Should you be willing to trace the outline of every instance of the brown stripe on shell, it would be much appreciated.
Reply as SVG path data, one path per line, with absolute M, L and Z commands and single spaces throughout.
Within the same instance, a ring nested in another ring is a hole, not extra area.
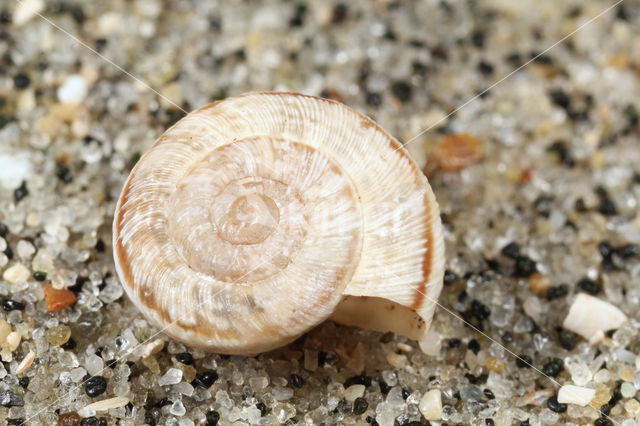
M 119 261 L 119 265 L 125 279 L 125 284 L 132 287 L 133 277 L 130 262 L 127 256 L 127 254 L 122 242 L 121 232 L 122 230 L 125 211 L 124 205 L 127 203 L 129 195 L 129 181 L 128 179 L 123 189 L 120 200 L 120 206 L 117 217 L 115 221 L 116 232 L 115 247 L 114 247 Z
M 426 296 L 426 287 L 431 278 L 431 270 L 433 262 L 434 248 L 434 242 L 433 221 L 430 220 L 432 212 L 432 204 L 427 193 L 424 195 L 425 203 L 427 223 L 427 228 L 424 233 L 426 251 L 424 256 L 422 265 L 423 279 L 416 291 L 414 301 L 410 308 L 417 311 L 422 305 Z
M 143 290 L 142 286 L 136 286 L 133 278 L 133 274 L 130 261 L 122 241 L 122 231 L 124 219 L 124 215 L 126 211 L 125 205 L 128 201 L 130 189 L 130 179 L 128 179 L 122 192 L 120 200 L 120 204 L 117 217 L 115 221 L 116 234 L 115 245 L 114 249 L 117 255 L 119 266 L 124 278 L 123 284 L 135 291 L 140 301 L 149 309 L 159 314 L 163 321 L 169 321 L 168 313 L 160 309 L 153 294 L 148 294 Z M 134 167 L 131 175 L 133 176 Z

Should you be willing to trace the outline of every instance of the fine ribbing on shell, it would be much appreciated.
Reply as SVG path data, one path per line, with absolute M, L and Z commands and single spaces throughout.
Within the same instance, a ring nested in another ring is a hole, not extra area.
M 116 267 L 128 295 L 146 316 L 174 338 L 202 349 L 226 353 L 254 353 L 283 345 L 330 316 L 345 298 L 356 296 L 393 303 L 387 314 L 390 324 L 402 324 L 407 317 L 412 325 L 408 331 L 400 326 L 393 330 L 419 340 L 426 334 L 442 284 L 444 249 L 438 208 L 428 182 L 398 142 L 368 118 L 336 102 L 294 93 L 253 93 L 215 103 L 196 110 L 171 127 L 138 162 L 124 186 L 114 218 L 114 252 Z M 355 319 L 347 324 L 366 326 Z

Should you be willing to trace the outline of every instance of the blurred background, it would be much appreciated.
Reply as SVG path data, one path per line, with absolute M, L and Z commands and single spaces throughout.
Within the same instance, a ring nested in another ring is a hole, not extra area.
M 461 0 L 388 1 L 183 1 L 137 0 L 98 2 L 27 0 L 0 0 L 0 291 L 3 301 L 0 313 L 0 420 L 9 424 L 119 425 L 272 424 L 478 424 L 632 424 L 640 417 L 640 342 L 638 335 L 640 284 L 638 199 L 640 195 L 639 105 L 640 93 L 640 2 Z M 207 355 L 157 335 L 129 302 L 115 276 L 111 250 L 111 225 L 116 200 L 131 168 L 159 135 L 188 111 L 222 98 L 256 90 L 287 90 L 339 100 L 371 117 L 401 141 L 429 178 L 442 210 L 448 258 L 444 289 L 434 322 L 436 337 L 428 355 L 407 339 L 325 323 L 286 348 L 254 357 Z M 619 307 L 630 320 L 595 347 L 561 325 L 575 294 L 591 294 Z M 558 385 L 575 384 L 596 391 L 586 406 L 557 402 Z M 107 399 L 99 412 L 86 406 Z M 159 352 L 143 357 L 142 348 Z

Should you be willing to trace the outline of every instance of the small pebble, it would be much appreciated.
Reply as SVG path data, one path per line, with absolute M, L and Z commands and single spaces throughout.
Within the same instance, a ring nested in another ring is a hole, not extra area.
M 485 362 L 485 366 L 491 370 L 492 371 L 497 373 L 501 373 L 506 367 L 505 363 L 496 357 L 492 356 L 488 356 Z
M 553 394 L 553 389 L 542 389 L 536 391 L 530 392 L 526 394 L 522 397 L 522 401 L 524 405 L 532 405 L 539 406 L 549 399 Z
M 551 280 L 549 276 L 538 272 L 532 274 L 529 278 L 529 282 L 531 290 L 536 293 L 543 293 L 547 292 L 551 285 Z
M 620 390 L 622 397 L 627 398 L 633 398 L 637 392 L 636 389 L 633 384 L 628 382 L 624 382 L 620 387 Z
M 95 354 L 92 354 L 86 357 L 85 363 L 85 367 L 88 373 L 93 376 L 97 375 L 101 373 L 104 367 L 104 363 L 101 357 Z
M 22 336 L 17 332 L 14 331 L 10 333 L 9 334 L 6 339 L 6 342 L 10 351 L 15 351 L 18 347 L 20 343 Z
M 640 412 L 640 403 L 638 400 L 634 399 L 630 399 L 625 403 L 624 407 L 626 412 L 630 414 L 633 417 L 637 416 Z
M 25 310 L 25 306 L 23 303 L 19 302 L 10 299 L 6 299 L 2 302 L 2 306 L 5 311 L 21 310 Z
M 483 400 L 484 395 L 481 389 L 477 386 L 473 385 L 469 385 L 464 387 L 460 389 L 460 399 L 465 402 L 479 402 Z
M 175 384 L 179 383 L 182 380 L 183 374 L 182 370 L 175 368 L 169 368 L 162 377 L 158 378 L 158 385 L 163 386 Z
M 77 344 L 73 338 L 71 336 L 67 341 L 67 342 L 61 345 L 60 345 L 62 349 L 67 350 L 71 350 L 75 348 Z
M 422 397 L 418 405 L 419 410 L 426 420 L 431 421 L 438 421 L 442 419 L 442 409 L 443 411 L 441 394 L 440 390 L 434 389 L 426 392 Z
M 539 320 L 544 308 L 539 298 L 534 296 L 529 296 L 531 297 L 527 297 L 523 304 L 523 309 L 526 315 L 530 317 L 535 321 L 539 321 Z
M 473 354 L 477 355 L 480 350 L 480 345 L 477 340 L 473 339 L 471 339 L 468 344 L 467 347 Z
M 13 79 L 14 85 L 14 87 L 18 89 L 22 89 L 27 88 L 30 84 L 30 78 L 25 74 L 20 73 L 20 74 L 15 75 Z
M 576 346 L 577 340 L 577 335 L 574 333 L 570 331 L 566 330 L 562 330 L 559 334 L 559 341 L 561 345 L 564 349 L 571 350 Z
M 125 397 L 115 397 L 113 398 L 107 399 L 95 402 L 90 404 L 86 406 L 78 412 L 81 416 L 86 416 L 86 412 L 87 413 L 94 411 L 98 412 L 107 411 L 111 409 L 123 407 L 129 403 L 129 398 Z
M 29 191 L 26 185 L 26 182 L 23 181 L 21 185 L 17 188 L 14 191 L 14 198 L 16 202 L 17 203 L 24 199 L 29 193 Z
M 454 172 L 461 170 L 481 160 L 483 156 L 483 150 L 482 143 L 476 138 L 469 134 L 462 133 L 460 134 L 448 134 L 437 147 L 434 154 L 439 166 L 443 171 Z
M 413 347 L 412 346 L 405 343 L 399 342 L 396 346 L 398 350 L 399 350 L 406 353 L 413 351 Z
M 24 406 L 24 402 L 23 397 L 11 391 L 7 390 L 2 390 L 0 393 L 0 405 L 7 407 L 20 407 Z
M 527 355 L 523 354 L 520 354 L 516 360 L 516 365 L 521 368 L 530 368 L 533 361 L 531 357 Z
M 27 260 L 32 257 L 36 250 L 34 246 L 29 241 L 23 240 L 19 240 L 16 246 L 16 251 L 19 257 L 23 260 Z
M 37 13 L 40 13 L 44 11 L 46 5 L 44 0 L 23 0 L 16 4 L 16 8 L 13 17 L 13 24 L 18 27 L 23 25 L 33 18 L 37 16 Z
M 49 328 L 45 333 L 45 337 L 48 342 L 52 345 L 57 345 L 57 346 L 65 344 L 69 340 L 71 336 L 71 330 L 69 326 L 63 324 Z
M 184 381 L 189 383 L 193 382 L 196 377 L 197 373 L 197 372 L 196 368 L 191 365 L 189 365 L 180 363 L 176 366 L 183 372 L 183 379 Z
M 368 408 L 368 403 L 366 399 L 362 397 L 361 397 L 354 399 L 353 406 L 353 413 L 357 415 L 360 415 L 366 412 Z
M 37 281 L 43 281 L 46 279 L 47 275 L 45 272 L 39 271 L 35 271 L 33 274 L 33 278 Z
M 291 384 L 295 387 L 297 388 L 301 388 L 305 383 L 304 379 L 300 376 L 296 374 L 291 374 L 290 379 Z
M 269 383 L 269 378 L 265 376 L 257 376 L 259 377 L 255 377 L 249 378 L 248 382 L 251 389 L 255 391 L 258 390 L 264 389 Z
M 12 266 L 6 269 L 2 275 L 3 279 L 7 281 L 12 284 L 21 284 L 27 281 L 31 276 L 31 272 L 25 266 L 20 263 L 17 263 Z
M 151 342 L 146 344 L 143 351 L 142 356 L 144 358 L 150 357 L 150 356 L 158 353 L 161 352 L 164 347 L 165 343 L 162 339 L 155 339 L 155 340 Z
M 183 352 L 181 353 L 176 354 L 176 360 L 181 363 L 189 365 L 193 364 L 194 360 L 192 355 L 187 352 Z
M 15 374 L 19 375 L 20 374 L 21 374 L 29 368 L 33 362 L 35 358 L 35 354 L 33 351 L 29 351 L 23 358 L 16 368 L 16 370 Z
M 581 280 L 575 285 L 581 290 L 582 290 L 587 293 L 592 295 L 596 295 L 601 292 L 601 287 L 593 281 L 587 278 L 585 278 Z
M 518 277 L 527 278 L 537 272 L 537 267 L 536 262 L 529 258 L 525 256 L 518 256 L 515 263 L 514 268 L 514 274 Z
M 544 375 L 551 377 L 556 377 L 560 372 L 564 370 L 564 365 L 562 360 L 558 358 L 554 358 L 554 359 L 546 363 L 541 370 Z
M 471 304 L 471 314 L 476 318 L 480 320 L 483 320 L 489 317 L 491 313 L 490 309 L 485 305 L 479 301 L 477 300 L 473 300 Z
M 69 413 L 64 413 L 59 415 L 58 419 L 57 426 L 77 426 L 80 422 L 80 417 L 78 413 L 76 412 L 67 412 Z
M 12 331 L 10 324 L 7 323 L 5 319 L 0 319 L 0 345 L 6 342 L 8 336 Z
M 597 335 L 597 332 L 605 332 L 620 327 L 627 319 L 626 315 L 615 306 L 610 303 L 598 298 L 580 292 L 575 298 L 563 323 L 563 327 L 576 333 L 579 334 L 592 343 L 598 343 L 592 341 L 592 338 Z
M 60 102 L 77 104 L 82 102 L 86 96 L 88 90 L 86 81 L 81 75 L 73 74 L 68 76 L 63 84 L 57 89 L 57 95 Z
M 612 376 L 608 369 L 599 369 L 593 376 L 593 380 L 599 383 L 604 383 L 602 384 L 609 382 L 612 378 Z
M 182 416 L 186 413 L 186 409 L 183 404 L 181 400 L 176 400 L 172 405 L 169 410 L 169 413 L 176 416 Z
M 551 396 L 547 401 L 547 407 L 551 410 L 557 413 L 562 413 L 566 411 L 567 409 L 567 405 L 559 402 L 556 396 Z
M 61 181 L 66 184 L 72 182 L 73 178 L 71 171 L 67 165 L 63 164 L 58 164 L 57 166 L 56 175 L 60 181 Z
M 561 285 L 549 287 L 546 292 L 546 298 L 550 301 L 564 297 L 568 295 L 569 289 L 567 285 L 563 284 L 561 284 Z
M 619 376 L 623 381 L 630 382 L 634 381 L 634 379 L 636 375 L 636 370 L 632 368 L 622 368 L 620 371 Z M 633 359 L 635 357 L 633 353 L 629 352 L 629 358 Z M 632 362 L 634 361 L 630 361 L 628 362 Z
M 455 273 L 449 270 L 446 270 L 444 274 L 444 279 L 443 277 L 444 284 L 445 286 L 449 286 L 455 283 L 459 278 L 459 276 Z
M 501 253 L 505 256 L 515 260 L 516 259 L 520 256 L 520 246 L 515 242 L 510 242 L 505 246 L 501 249 Z
M 81 420 L 80 425 L 81 426 L 108 426 L 108 424 L 105 418 L 104 417 L 98 418 L 94 416 L 89 416 L 91 417 L 86 417 Z
M 398 369 L 401 369 L 405 367 L 408 361 L 406 355 L 395 353 L 397 352 L 389 352 L 386 356 L 387 362 L 394 367 Z
M 215 426 L 218 424 L 220 417 L 219 413 L 216 411 L 211 410 L 206 413 L 206 416 L 207 426 Z
M 198 387 L 208 388 L 212 386 L 218 378 L 218 374 L 214 371 L 206 371 L 196 376 L 194 386 L 200 386 Z
M 592 399 L 595 395 L 595 391 L 596 390 L 580 386 L 568 385 L 563 385 L 559 390 L 557 398 L 557 402 L 560 404 L 573 404 L 578 405 L 583 407 L 587 405 Z
M 77 297 L 74 292 L 70 290 L 65 288 L 61 289 L 55 289 L 50 283 L 44 286 L 44 294 L 46 302 L 47 310 L 51 312 L 58 310 L 76 303 Z
M 391 88 L 393 94 L 396 98 L 402 102 L 405 102 L 410 100 L 412 96 L 412 89 L 411 85 L 403 81 L 399 81 L 392 83 Z
M 591 407 L 598 409 L 609 402 L 611 399 L 611 392 L 606 386 L 602 386 L 597 388 L 594 396 L 590 403 Z
M 106 379 L 102 376 L 93 376 L 85 381 L 84 385 L 86 394 L 90 397 L 96 397 L 104 393 L 107 387 L 107 383 Z
M 357 399 L 363 396 L 366 389 L 364 385 L 360 384 L 355 384 L 350 386 L 345 389 L 344 396 L 347 402 L 352 403 Z
M 294 393 L 293 389 L 287 387 L 279 386 L 275 386 L 272 390 L 272 394 L 275 399 L 279 401 L 285 401 L 290 399 L 293 397 Z

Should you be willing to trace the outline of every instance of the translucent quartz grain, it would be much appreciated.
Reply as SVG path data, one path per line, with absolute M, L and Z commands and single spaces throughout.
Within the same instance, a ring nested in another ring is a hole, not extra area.
M 191 397 L 192 396 L 194 392 L 194 388 L 191 384 L 184 381 L 173 385 L 172 389 L 177 392 L 184 395 Z
M 45 335 L 46 340 L 52 345 L 60 346 L 64 344 L 68 341 L 71 336 L 71 330 L 69 326 L 63 324 L 49 328 L 46 332 Z
M 589 368 L 583 363 L 579 361 L 574 361 L 569 366 L 569 371 L 571 375 L 572 380 L 575 384 L 579 386 L 583 386 L 587 384 L 592 378 L 592 374 Z
M 269 378 L 266 376 L 257 376 L 259 377 L 255 377 L 249 378 L 248 383 L 249 381 L 249 386 L 255 391 L 263 389 L 267 386 L 269 382 Z
M 21 240 L 17 243 L 16 247 L 16 251 L 19 257 L 24 260 L 28 260 L 34 254 L 36 250 L 34 246 L 29 242 L 25 240 Z
M 432 421 L 436 421 L 442 419 L 442 402 L 440 390 L 434 389 L 425 393 L 420 400 L 419 405 L 419 409 L 420 413 L 424 416 L 426 420 Z
M 0 344 L 4 343 L 11 332 L 11 327 L 9 323 L 3 319 L 0 319 Z
M 632 383 L 627 382 L 623 382 L 620 388 L 621 393 L 624 398 L 630 398 L 634 397 L 637 391 L 636 390 Z
M 101 357 L 100 357 L 95 354 L 91 354 L 86 358 L 85 363 L 85 367 L 88 373 L 92 376 L 97 375 L 101 372 L 104 367 L 104 363 Z
M 473 385 L 469 385 L 464 387 L 460 389 L 460 397 L 462 401 L 469 402 L 477 402 L 481 401 L 484 397 L 482 390 L 477 386 Z
M 599 409 L 603 405 L 607 403 L 611 398 L 611 392 L 608 387 L 604 386 L 597 386 L 595 394 L 590 404 L 594 408 Z
M 398 380 L 397 375 L 394 371 L 389 370 L 385 370 L 381 373 L 383 379 L 387 385 L 391 386 L 395 386 L 397 384 Z
M 181 400 L 177 400 L 172 404 L 170 409 L 169 412 L 173 415 L 179 416 L 183 416 L 186 412 L 186 409 L 183 404 Z
M 177 368 L 179 368 L 183 373 L 183 379 L 184 381 L 189 383 L 193 381 L 195 379 L 197 372 L 196 368 L 190 365 L 186 365 L 184 364 L 178 363 Z
M 281 386 L 275 386 L 272 391 L 272 393 L 275 399 L 279 401 L 284 401 L 288 400 L 292 397 L 293 397 L 294 392 L 292 388 L 285 387 Z
M 366 389 L 364 385 L 360 384 L 357 384 L 347 387 L 344 392 L 344 396 L 347 401 L 348 402 L 353 403 L 354 400 L 360 397 L 362 397 Z
M 636 416 L 640 414 L 640 402 L 637 402 L 639 401 L 635 399 L 631 399 L 626 402 L 625 403 L 624 407 L 626 412 L 632 416 Z
M 386 358 L 390 365 L 391 365 L 396 368 L 400 369 L 407 365 L 407 358 L 405 355 L 396 353 L 397 352 L 389 352 L 386 357 Z
M 501 373 L 505 368 L 506 367 L 505 363 L 496 357 L 492 356 L 488 356 L 485 362 L 485 365 L 492 371 L 497 373 Z
M 5 270 L 2 275 L 3 279 L 7 281 L 12 284 L 21 284 L 27 281 L 31 277 L 31 272 L 25 266 L 20 263 L 16 263 L 10 267 Z
M 158 378 L 158 384 L 161 386 L 170 385 L 178 383 L 182 380 L 183 374 L 182 370 L 175 368 L 169 368 L 162 377 Z

